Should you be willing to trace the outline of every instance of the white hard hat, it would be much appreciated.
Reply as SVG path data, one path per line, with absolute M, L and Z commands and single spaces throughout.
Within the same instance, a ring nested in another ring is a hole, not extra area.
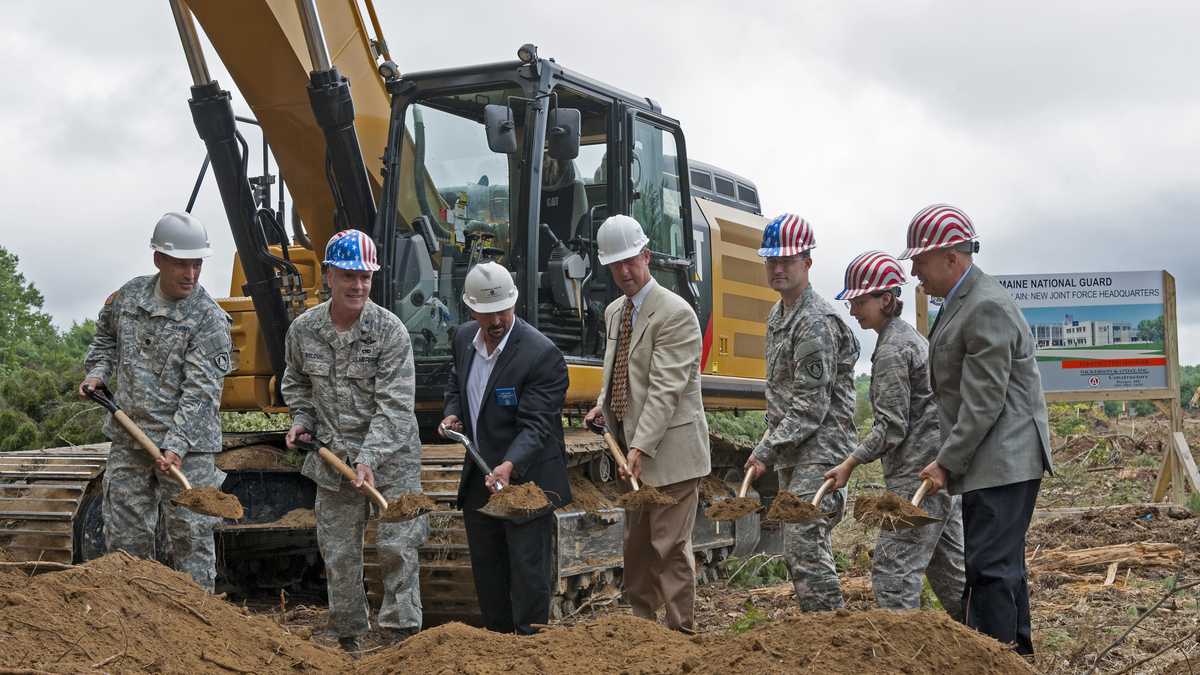
M 600 227 L 596 235 L 598 251 L 598 257 L 600 264 L 607 265 L 638 255 L 649 242 L 649 238 L 645 234 L 641 226 L 634 218 L 624 215 L 615 215 L 606 219 Z
M 189 259 L 206 258 L 212 255 L 208 234 L 203 224 L 189 213 L 179 212 L 168 212 L 159 219 L 155 227 L 150 243 L 152 249 L 177 259 Z
M 467 274 L 464 284 L 463 301 L 474 312 L 485 314 L 511 309 L 516 303 L 519 292 L 509 271 L 497 262 L 490 261 L 475 265 Z

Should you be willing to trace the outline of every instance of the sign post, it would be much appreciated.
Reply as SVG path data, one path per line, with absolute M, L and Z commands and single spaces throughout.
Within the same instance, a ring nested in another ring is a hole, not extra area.
M 1008 275 L 996 276 L 1022 311 L 1036 345 L 1036 356 L 1047 403 L 1063 402 L 1149 400 L 1165 411 L 1170 419 L 1170 433 L 1152 500 L 1161 502 L 1169 492 L 1173 500 L 1182 504 L 1186 479 L 1193 491 L 1200 492 L 1200 477 L 1183 433 L 1180 397 L 1175 286 L 1174 276 L 1165 271 Z M 928 296 L 917 287 L 917 329 L 928 335 Z

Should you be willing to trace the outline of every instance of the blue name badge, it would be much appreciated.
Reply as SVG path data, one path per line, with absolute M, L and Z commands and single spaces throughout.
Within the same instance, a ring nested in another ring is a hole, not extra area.
M 517 405 L 518 401 L 515 389 L 514 387 L 502 387 L 495 389 L 495 400 L 498 405 L 508 407 L 513 407 Z

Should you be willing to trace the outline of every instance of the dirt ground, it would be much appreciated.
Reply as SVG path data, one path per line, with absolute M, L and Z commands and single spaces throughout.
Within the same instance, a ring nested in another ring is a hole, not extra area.
M 149 672 L 172 673 L 286 672 L 539 673 L 744 673 L 811 672 L 918 673 L 1031 672 L 1055 673 L 1120 672 L 1185 674 L 1200 671 L 1200 592 L 1200 518 L 1183 506 L 1149 506 L 1165 425 L 1148 419 L 1114 424 L 1088 417 L 1072 431 L 1054 439 L 1057 474 L 1043 481 L 1038 514 L 1027 538 L 1036 657 L 1031 664 L 948 619 L 927 591 L 922 610 L 898 613 L 876 610 L 870 589 L 870 557 L 876 533 L 846 517 L 833 531 L 848 611 L 804 615 L 797 611 L 789 582 L 771 577 L 754 588 L 724 580 L 699 587 L 697 603 L 698 636 L 687 637 L 635 618 L 612 596 L 600 597 L 534 639 L 492 635 L 457 623 L 431 628 L 399 645 L 387 645 L 384 634 L 367 635 L 361 660 L 352 661 L 339 651 L 326 626 L 327 610 L 281 598 L 239 605 L 203 593 L 186 575 L 117 553 L 69 570 L 32 575 L 27 567 L 0 564 L 0 672 Z M 855 473 L 851 495 L 882 489 L 878 469 L 868 466 Z M 1190 421 L 1186 432 L 1194 447 L 1200 447 L 1200 424 Z M 757 566 L 779 563 L 765 558 Z

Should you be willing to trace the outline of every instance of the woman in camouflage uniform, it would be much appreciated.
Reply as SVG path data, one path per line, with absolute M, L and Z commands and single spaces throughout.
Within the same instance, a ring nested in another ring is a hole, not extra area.
M 871 251 L 856 257 L 846 269 L 846 287 L 836 298 L 847 301 L 851 314 L 863 328 L 877 331 L 878 337 L 872 360 L 870 395 L 874 417 L 870 432 L 844 461 L 824 475 L 836 479 L 838 488 L 844 486 L 857 465 L 881 459 L 887 489 L 907 499 L 920 487 L 919 471 L 936 457 L 941 443 L 937 409 L 929 381 L 927 340 L 899 316 L 902 310 L 900 292 L 906 278 L 898 262 L 885 252 Z M 878 606 L 893 609 L 920 608 L 923 573 L 944 608 L 954 619 L 960 619 L 964 584 L 963 535 L 960 498 L 941 492 L 926 498 L 921 506 L 942 521 L 923 527 L 880 532 L 873 557 L 872 584 Z

